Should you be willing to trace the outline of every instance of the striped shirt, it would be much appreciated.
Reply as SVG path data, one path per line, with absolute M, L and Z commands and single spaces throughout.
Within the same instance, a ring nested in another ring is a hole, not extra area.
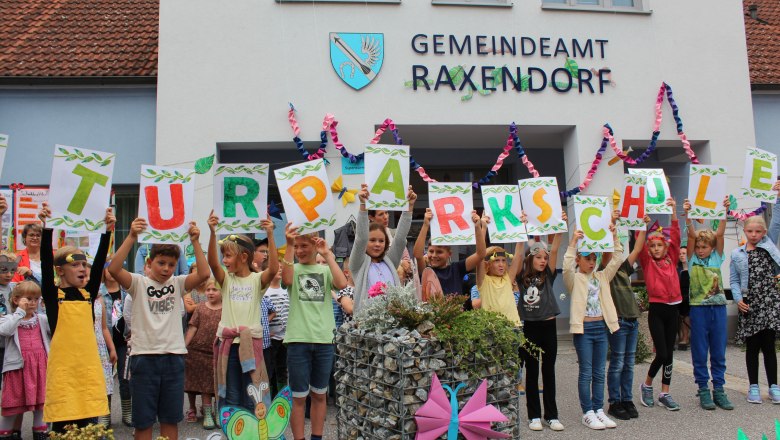
M 263 349 L 269 348 L 271 345 L 270 331 L 270 327 L 268 317 L 269 313 L 275 313 L 276 309 L 274 305 L 268 298 L 264 296 L 261 303 L 261 323 L 263 330 Z
M 270 338 L 276 340 L 283 340 L 285 336 L 289 309 L 289 298 L 287 290 L 280 287 L 278 288 L 269 287 L 264 295 L 264 299 L 267 298 L 275 307 L 276 313 L 275 317 L 270 322 Z

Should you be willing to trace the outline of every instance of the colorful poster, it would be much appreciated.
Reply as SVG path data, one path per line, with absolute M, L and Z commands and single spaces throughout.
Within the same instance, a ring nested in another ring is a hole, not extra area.
M 646 197 L 646 176 L 626 174 L 624 177 L 624 187 L 619 207 L 620 215 L 616 222 L 616 226 L 623 229 L 630 230 L 646 230 L 646 225 L 644 221 Z
M 525 226 L 520 219 L 522 209 L 518 185 L 482 185 L 481 190 L 485 212 L 491 219 L 488 228 L 491 243 L 510 243 L 523 242 L 528 240 Z
M 106 208 L 109 208 L 113 170 L 116 156 L 110 153 L 61 145 L 55 145 L 50 187 L 49 204 L 53 216 L 47 221 L 47 226 L 73 231 L 94 232 L 105 232 L 106 228 L 104 221 Z
M 141 172 L 138 216 L 147 220 L 147 230 L 139 236 L 139 243 L 156 243 L 181 244 L 188 240 L 188 229 L 194 212 L 195 171 L 190 169 L 181 169 L 148 165 L 142 165 Z
M 476 243 L 474 225 L 471 218 L 471 213 L 473 209 L 472 188 L 472 183 L 428 183 L 430 208 L 433 212 L 433 218 L 431 222 L 431 245 L 467 245 Z
M 613 235 L 609 230 L 609 226 L 611 222 L 611 205 L 608 197 L 588 196 L 576 195 L 573 197 L 576 219 L 577 229 L 583 231 L 584 237 L 578 243 L 578 250 L 590 252 L 611 252 L 614 248 L 614 240 Z
M 325 167 L 325 161 L 319 159 L 279 169 L 274 171 L 282 202 L 289 221 L 298 228 L 298 233 L 307 234 L 332 227 L 336 222 L 335 200 L 330 195 L 330 185 Z
M 562 218 L 562 209 L 557 181 L 554 177 L 542 177 L 519 180 L 519 191 L 523 209 L 527 216 L 527 235 L 548 235 L 567 231 L 567 224 Z
M 2 172 L 3 166 L 6 153 L 8 145 L 9 137 L 8 135 L 0 133 L 0 175 Z M 10 199 L 8 199 L 9 201 L 10 203 Z
M 407 210 L 408 206 L 406 195 L 409 184 L 409 146 L 403 145 L 383 145 L 367 144 L 365 148 L 364 158 L 365 166 L 365 180 L 370 194 L 367 204 L 367 209 L 374 209 L 396 211 L 402 211 Z
M 745 166 L 742 183 L 742 196 L 749 197 L 762 201 L 770 203 L 774 203 L 777 197 L 777 193 L 772 191 L 772 187 L 777 179 L 777 155 L 757 148 L 748 148 L 747 150 Z
M 629 174 L 644 176 L 647 178 L 646 183 L 646 201 L 645 208 L 647 214 L 672 214 L 672 208 L 666 205 L 666 199 L 672 196 L 663 169 L 629 169 Z
M 12 244 L 14 220 L 14 194 L 12 189 L 2 189 L 0 192 L 5 198 L 8 207 L 6 211 L 2 216 L 2 249 L 12 249 Z
M 235 232 L 245 234 L 249 234 L 261 231 L 260 223 L 267 218 L 268 181 L 269 165 L 265 163 L 245 163 L 243 164 L 218 164 L 214 172 L 214 212 L 220 219 L 217 229 L 217 233 Z
M 38 214 L 42 206 L 42 203 L 48 200 L 49 189 L 44 187 L 27 187 L 15 191 L 14 212 L 15 218 L 14 224 L 16 229 L 15 246 L 15 250 L 20 250 L 25 248 L 22 238 L 22 232 L 24 225 L 32 223 L 41 223 L 38 218 Z M 54 237 L 55 242 L 57 237 Z
M 723 201 L 727 194 L 726 190 L 728 177 L 726 168 L 715 165 L 691 165 L 689 182 L 688 199 L 691 204 L 691 209 L 687 216 L 692 219 L 709 219 L 713 220 L 726 218 L 726 209 L 723 205 Z

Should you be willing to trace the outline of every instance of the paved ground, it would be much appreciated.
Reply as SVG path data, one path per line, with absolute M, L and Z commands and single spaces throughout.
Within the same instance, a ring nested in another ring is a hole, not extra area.
M 769 438 L 773 438 L 774 418 L 780 418 L 780 406 L 765 402 L 761 405 L 748 404 L 745 399 L 747 384 L 743 351 L 739 347 L 729 346 L 727 354 L 727 391 L 736 408 L 732 411 L 705 411 L 699 407 L 695 395 L 696 387 L 693 382 L 690 352 L 676 352 L 675 368 L 672 383 L 672 394 L 683 408 L 677 412 L 670 412 L 660 407 L 646 408 L 639 406 L 640 419 L 624 422 L 618 420 L 618 428 L 604 432 L 595 432 L 583 426 L 580 421 L 581 415 L 577 395 L 576 379 L 577 375 L 576 357 L 569 341 L 561 341 L 557 366 L 558 402 L 561 421 L 567 428 L 562 432 L 553 432 L 548 429 L 541 432 L 533 432 L 524 427 L 521 433 L 523 439 L 581 439 L 585 438 L 614 439 L 684 439 L 688 440 L 709 439 L 736 439 L 737 428 L 742 427 L 751 440 L 760 439 L 762 433 L 767 433 Z M 197 424 L 183 422 L 180 426 L 180 439 L 215 440 L 221 438 L 218 431 L 205 431 Z M 132 439 L 132 431 L 121 424 L 118 409 L 113 417 L 116 439 Z M 335 439 L 335 408 L 329 407 L 325 439 Z M 642 364 L 636 367 L 635 390 L 647 371 L 648 364 Z M 761 377 L 762 393 L 766 394 L 766 377 Z M 25 425 L 25 438 L 29 437 L 29 415 Z M 119 409 L 119 403 L 116 395 L 112 407 Z M 525 415 L 524 396 L 521 411 Z

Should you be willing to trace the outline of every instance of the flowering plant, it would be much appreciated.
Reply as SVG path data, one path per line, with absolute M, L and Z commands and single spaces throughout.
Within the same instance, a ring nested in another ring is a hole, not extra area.
M 372 298 L 385 294 L 386 284 L 382 282 L 376 282 L 375 284 L 371 286 L 368 290 L 368 298 Z

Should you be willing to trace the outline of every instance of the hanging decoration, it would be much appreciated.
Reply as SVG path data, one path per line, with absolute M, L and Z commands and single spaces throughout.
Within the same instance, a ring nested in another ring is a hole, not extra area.
M 331 186 L 331 191 L 336 194 L 338 194 L 338 198 L 342 201 L 342 204 L 345 208 L 348 203 L 354 203 L 356 196 L 358 191 L 353 189 L 347 189 L 343 184 L 343 176 L 340 175 L 334 182 Z

